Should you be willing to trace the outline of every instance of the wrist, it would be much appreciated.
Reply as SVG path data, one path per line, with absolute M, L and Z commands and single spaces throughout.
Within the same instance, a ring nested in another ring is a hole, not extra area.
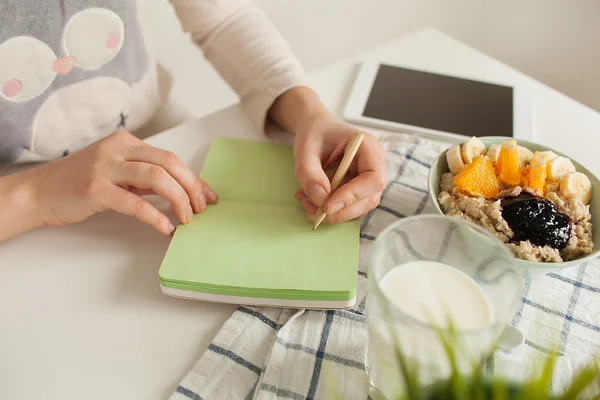
M 310 132 L 312 126 L 316 120 L 329 119 L 335 119 L 332 113 L 327 109 L 313 90 L 303 87 L 297 87 L 287 91 L 277 99 L 271 108 L 269 115 L 273 120 L 287 130 L 295 135 L 299 135 Z
M 42 221 L 39 217 L 39 205 L 37 199 L 35 187 L 32 177 L 32 171 L 24 171 L 5 176 L 0 178 L 0 206 L 3 208 L 0 211 L 0 219 L 2 223 L 0 230 L 0 240 L 17 235 L 23 232 L 39 227 L 43 225 Z

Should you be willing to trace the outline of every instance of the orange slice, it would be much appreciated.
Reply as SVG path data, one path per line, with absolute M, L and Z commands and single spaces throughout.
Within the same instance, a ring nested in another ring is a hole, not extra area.
M 500 180 L 502 182 L 509 185 L 516 186 L 521 183 L 521 174 L 517 142 L 514 140 L 509 140 L 511 141 L 504 142 L 500 151 L 496 165 L 496 173 Z
M 528 176 L 528 186 L 537 191 L 538 190 L 543 191 L 545 186 L 547 175 L 548 157 L 544 154 L 539 152 L 535 152 L 531 164 L 530 170 Z
M 493 198 L 500 192 L 500 186 L 493 167 L 492 161 L 488 157 L 476 156 L 471 164 L 466 165 L 462 172 L 455 177 L 454 182 L 458 188 L 475 197 Z

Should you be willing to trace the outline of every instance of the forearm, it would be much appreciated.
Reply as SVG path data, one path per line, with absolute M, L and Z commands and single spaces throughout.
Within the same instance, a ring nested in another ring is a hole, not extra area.
M 0 177 L 0 242 L 41 225 L 38 220 L 37 215 L 35 195 L 30 171 L 26 171 Z
M 288 131 L 296 134 L 307 130 L 310 122 L 321 116 L 330 116 L 331 114 L 323 104 L 316 93 L 310 89 L 303 87 L 297 87 L 287 91 L 276 100 L 270 109 L 268 114 L 271 119 Z
M 291 48 L 268 17 L 250 0 L 171 0 L 182 24 L 184 31 L 189 32 L 194 40 L 204 52 L 207 59 L 239 96 L 241 104 L 249 116 L 254 126 L 260 131 L 264 131 L 268 109 L 272 106 L 275 99 L 291 89 L 307 85 L 307 80 L 301 64 L 295 57 Z

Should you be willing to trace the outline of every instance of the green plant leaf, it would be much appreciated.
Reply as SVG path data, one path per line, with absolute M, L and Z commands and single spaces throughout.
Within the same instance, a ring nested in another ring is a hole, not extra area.
M 438 335 L 441 341 L 450 365 L 451 371 L 450 381 L 449 382 L 452 395 L 451 399 L 462 399 L 467 395 L 466 386 L 464 379 L 460 371 L 457 360 L 457 354 L 456 350 L 459 346 L 457 338 L 457 334 L 453 324 L 449 321 L 446 334 L 442 329 L 438 329 Z
M 419 372 L 417 367 L 413 365 L 413 368 L 409 368 L 409 364 L 400 347 L 397 334 L 389 308 L 384 306 L 383 309 L 388 318 L 386 320 L 391 339 L 394 346 L 394 354 L 400 370 L 402 381 L 405 385 L 406 395 L 405 400 L 419 400 L 418 376 Z
M 487 357 L 484 356 L 479 363 L 474 365 L 472 371 L 472 378 L 469 382 L 469 391 L 470 395 L 473 400 L 486 400 L 485 387 L 486 382 L 483 373 L 485 367 L 486 361 L 488 357 L 493 357 L 493 353 Z
M 562 400 L 576 400 L 579 395 L 582 394 L 596 379 L 600 384 L 600 373 L 598 367 L 595 363 L 591 363 L 591 364 L 582 369 L 574 378 L 569 386 L 564 393 L 560 398 Z M 597 398 L 596 396 L 596 400 L 600 398 L 600 393 Z
M 407 395 L 407 400 L 419 400 L 418 393 L 419 393 L 418 378 L 418 368 L 413 362 L 412 368 L 397 343 L 394 347 L 394 351 L 396 359 L 400 368 Z
M 550 356 L 546 361 L 540 377 L 536 385 L 538 396 L 544 396 L 544 398 L 549 398 L 552 390 L 552 378 L 557 356 L 555 352 L 552 352 Z
M 509 398 L 509 391 L 505 381 L 499 378 L 496 378 L 492 380 L 492 387 L 493 399 L 496 400 L 508 400 Z

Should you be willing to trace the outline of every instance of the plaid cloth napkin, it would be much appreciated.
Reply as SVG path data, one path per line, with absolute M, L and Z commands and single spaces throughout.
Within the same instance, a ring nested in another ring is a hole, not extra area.
M 171 400 L 232 399 L 324 399 L 332 397 L 331 389 L 336 388 L 344 399 L 367 399 L 368 384 L 364 362 L 367 339 L 365 310 L 368 251 L 373 240 L 384 228 L 403 217 L 432 211 L 426 186 L 429 165 L 448 145 L 396 133 L 379 136 L 388 153 L 387 170 L 389 183 L 383 194 L 381 205 L 362 219 L 357 304 L 353 309 L 342 311 L 318 311 L 240 307 L 225 324 L 205 353 L 179 385 Z M 543 356 L 550 354 L 558 343 L 559 361 L 555 383 L 560 386 L 577 368 L 587 361 L 592 353 L 600 355 L 600 261 L 590 263 L 533 279 L 527 278 L 522 300 L 511 322 L 522 330 L 527 340 L 525 344 L 509 352 L 498 350 L 486 363 L 487 372 L 518 379 Z

